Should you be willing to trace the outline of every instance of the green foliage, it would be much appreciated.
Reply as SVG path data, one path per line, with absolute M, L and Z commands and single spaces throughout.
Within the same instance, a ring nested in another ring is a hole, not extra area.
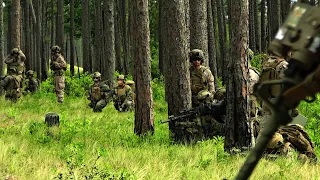
M 265 59 L 267 55 L 265 54 L 258 54 L 257 56 L 256 54 L 250 62 L 251 66 L 256 68 L 259 72 L 262 72 L 262 63 L 264 59 Z
M 164 80 L 164 76 L 160 76 L 160 78 L 154 78 L 152 81 L 153 98 L 155 100 L 164 100 L 165 94 L 165 87 L 164 89 L 165 84 Z
M 81 74 L 80 79 L 76 76 L 72 77 L 67 75 L 66 73 L 65 80 L 65 91 L 66 95 L 70 96 L 74 96 L 79 97 L 85 96 L 91 84 L 93 83 L 91 75 L 86 73 L 87 74 Z M 44 92 L 49 93 L 54 92 L 54 82 L 53 80 L 54 76 L 52 74 L 47 80 L 41 83 L 41 91 Z

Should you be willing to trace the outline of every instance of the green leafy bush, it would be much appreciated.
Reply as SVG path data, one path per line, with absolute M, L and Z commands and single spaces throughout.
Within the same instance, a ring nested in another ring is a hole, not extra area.
M 65 91 L 66 95 L 70 96 L 74 96 L 79 97 L 86 95 L 87 91 L 88 91 L 89 87 L 93 82 L 90 74 L 86 73 L 81 75 L 80 78 L 76 77 L 71 77 L 67 75 L 65 77 Z M 54 86 L 53 75 L 51 75 L 47 80 L 41 83 L 41 91 L 47 93 L 54 92 Z

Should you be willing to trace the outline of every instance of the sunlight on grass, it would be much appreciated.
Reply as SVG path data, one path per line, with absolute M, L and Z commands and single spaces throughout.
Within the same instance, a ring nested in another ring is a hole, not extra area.
M 84 179 L 88 177 L 92 179 L 105 179 L 112 177 L 116 179 L 210 179 L 234 178 L 245 159 L 243 155 L 231 156 L 223 151 L 223 138 L 219 137 L 190 146 L 172 144 L 169 137 L 168 124 L 159 124 L 160 120 L 167 118 L 167 104 L 161 100 L 155 100 L 155 132 L 154 136 L 137 137 L 133 132 L 134 112 L 118 113 L 110 102 L 102 113 L 95 113 L 86 105 L 90 102 L 84 97 L 66 97 L 65 102 L 61 104 L 57 103 L 54 94 L 41 92 L 31 96 L 25 96 L 16 104 L 9 103 L 0 97 L 0 180 L 10 175 L 22 179 L 72 179 Z M 263 159 L 250 179 L 290 179 L 303 179 L 310 180 L 319 179 L 320 172 L 319 165 L 303 164 L 296 160 L 296 156 L 292 158 L 280 158 L 276 160 L 269 160 Z M 44 123 L 45 114 L 49 112 L 57 112 L 60 117 L 60 127 L 48 128 Z M 305 112 L 307 108 L 303 105 L 300 111 Z

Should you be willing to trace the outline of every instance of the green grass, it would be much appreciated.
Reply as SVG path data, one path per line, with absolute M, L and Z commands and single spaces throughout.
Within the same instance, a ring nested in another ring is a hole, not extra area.
M 167 124 L 160 124 L 159 120 L 167 118 L 167 105 L 161 100 L 155 100 L 155 136 L 138 137 L 133 133 L 134 114 L 129 112 L 125 113 L 118 113 L 110 103 L 101 113 L 95 113 L 87 106 L 88 102 L 85 97 L 66 97 L 64 104 L 57 104 L 54 94 L 41 92 L 31 96 L 22 97 L 16 105 L 6 101 L 1 96 L 0 103 L 0 179 L 10 176 L 16 177 L 20 180 L 73 179 L 164 179 L 220 179 L 224 178 L 233 179 L 245 159 L 243 155 L 231 156 L 223 151 L 223 138 L 219 137 L 190 146 L 172 144 L 169 135 Z M 303 164 L 296 160 L 296 156 L 289 158 L 280 158 L 276 160 L 269 160 L 263 159 L 250 179 L 281 179 L 285 180 L 298 179 L 311 180 L 320 179 L 320 169 L 318 165 Z M 47 128 L 44 124 L 45 113 L 54 112 L 59 113 L 61 122 L 60 128 Z M 303 104 L 301 108 L 303 112 L 310 109 L 309 105 Z M 319 107 L 317 102 L 314 108 Z M 316 116 L 310 112 L 308 115 Z

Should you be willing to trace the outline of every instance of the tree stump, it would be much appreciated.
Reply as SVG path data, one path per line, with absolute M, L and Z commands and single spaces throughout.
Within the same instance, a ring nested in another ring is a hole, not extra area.
M 46 123 L 48 127 L 55 126 L 59 126 L 60 122 L 59 119 L 59 115 L 57 113 L 53 113 L 49 112 L 51 113 L 47 113 L 45 117 L 45 123 Z

